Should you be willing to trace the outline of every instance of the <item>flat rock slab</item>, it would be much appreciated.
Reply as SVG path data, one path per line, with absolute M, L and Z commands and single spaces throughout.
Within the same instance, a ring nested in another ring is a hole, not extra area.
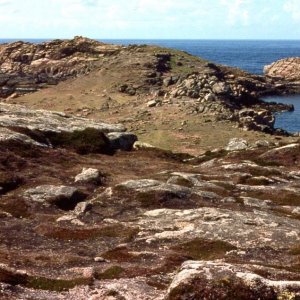
M 1 127 L 0 128 L 0 143 L 3 142 L 20 142 L 25 144 L 29 144 L 42 147 L 45 147 L 46 145 L 38 142 L 26 135 L 21 133 L 16 132 L 7 128 Z
M 183 241 L 187 239 L 200 238 L 225 241 L 239 248 L 251 248 L 267 246 L 273 247 L 274 249 L 290 247 L 300 241 L 300 221 L 276 216 L 267 212 L 258 211 L 248 212 L 206 207 L 204 208 L 185 210 L 163 209 L 159 209 L 146 212 L 139 222 L 139 226 L 144 232 L 143 238 L 151 240 L 177 239 Z
M 115 132 L 123 132 L 127 129 L 121 124 L 109 124 L 102 122 L 95 121 L 84 118 L 69 116 L 63 113 L 44 110 L 31 110 L 22 106 L 2 103 L 0 103 L 0 126 L 5 127 L 14 127 L 27 128 L 32 131 L 37 130 L 43 132 L 68 132 L 81 131 L 88 128 L 96 129 L 104 133 Z

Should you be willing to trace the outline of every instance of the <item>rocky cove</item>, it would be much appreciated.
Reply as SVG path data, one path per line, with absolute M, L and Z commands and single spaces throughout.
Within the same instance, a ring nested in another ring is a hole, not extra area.
M 300 96 L 296 94 L 296 95 L 271 96 L 263 98 L 262 99 L 267 102 L 273 102 L 280 103 L 289 104 L 294 106 L 294 110 L 282 112 L 279 112 L 275 114 L 275 122 L 274 126 L 277 128 L 281 128 L 289 132 L 290 133 L 296 134 L 300 132 L 300 125 L 298 121 L 299 119 L 299 112 Z
M 114 46 L 79 37 L 66 41 L 58 40 L 38 45 L 20 42 L 0 46 L 0 61 L 2 96 L 0 107 L 0 299 L 58 299 L 121 300 L 248 299 L 300 299 L 300 236 L 300 208 L 299 139 L 282 130 L 274 128 L 274 113 L 292 109 L 290 105 L 263 102 L 259 99 L 266 95 L 298 92 L 297 77 L 289 78 L 282 63 L 266 68 L 266 76 L 252 75 L 238 69 L 214 64 L 179 51 L 151 46 Z M 292 59 L 295 74 L 297 61 Z

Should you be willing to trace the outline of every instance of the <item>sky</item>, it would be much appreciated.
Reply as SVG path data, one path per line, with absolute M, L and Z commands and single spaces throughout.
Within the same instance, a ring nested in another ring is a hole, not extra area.
M 0 0 L 0 38 L 71 38 L 77 35 L 100 39 L 300 39 L 300 0 Z

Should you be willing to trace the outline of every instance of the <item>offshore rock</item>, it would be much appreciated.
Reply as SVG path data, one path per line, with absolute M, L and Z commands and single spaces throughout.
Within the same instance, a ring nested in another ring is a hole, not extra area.
M 300 57 L 292 57 L 288 58 L 282 59 L 264 67 L 264 72 L 267 78 L 273 82 L 276 88 L 279 92 L 288 94 L 295 93 L 300 93 Z
M 278 78 L 286 80 L 296 81 L 300 81 L 300 57 L 292 57 L 290 58 L 282 59 L 278 61 L 264 67 L 264 73 L 268 76 L 274 78 Z

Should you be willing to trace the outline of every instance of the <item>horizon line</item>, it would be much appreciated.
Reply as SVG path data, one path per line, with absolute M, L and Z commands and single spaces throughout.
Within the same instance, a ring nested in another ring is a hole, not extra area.
M 172 41 L 176 40 L 181 41 L 197 41 L 202 40 L 207 41 L 205 40 L 216 41 L 300 41 L 300 39 L 296 39 L 290 38 L 291 39 L 275 38 L 271 38 L 273 39 L 268 38 L 264 39 L 265 38 L 95 38 L 85 37 L 87 38 L 99 41 L 104 40 L 126 40 L 145 41 L 149 41 L 153 40 L 162 41 Z M 52 38 L 44 37 L 36 38 L 38 37 L 32 38 L 14 38 L 16 37 L 10 38 L 4 38 L 0 37 L 0 40 L 55 40 L 59 39 L 64 40 L 70 40 L 74 38 L 75 36 L 72 38 L 68 37 L 64 38 Z

